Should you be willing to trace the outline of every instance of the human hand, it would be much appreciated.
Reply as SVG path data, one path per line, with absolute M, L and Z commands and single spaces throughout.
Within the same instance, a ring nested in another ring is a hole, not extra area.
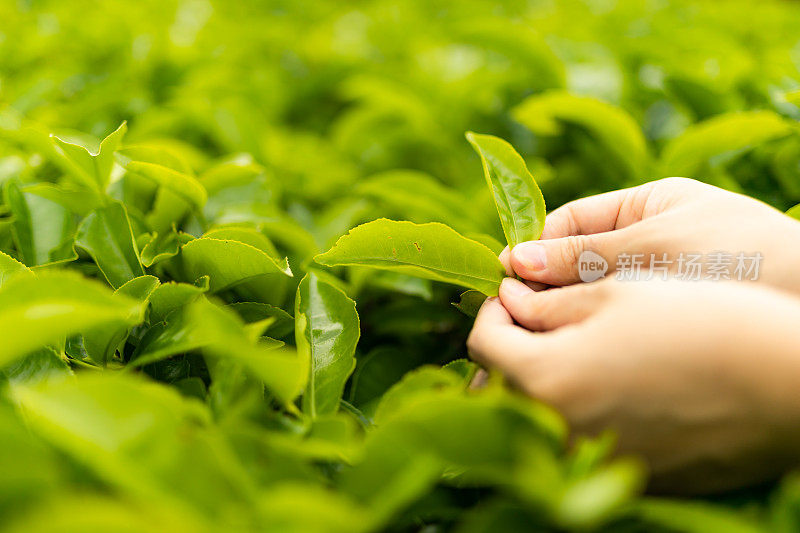
M 686 178 L 668 178 L 636 187 L 593 196 L 565 204 L 548 215 L 541 240 L 521 243 L 510 252 L 507 248 L 500 257 L 510 275 L 517 275 L 536 284 L 561 286 L 579 282 L 578 260 L 583 251 L 590 250 L 602 256 L 613 270 L 620 254 L 643 254 L 644 269 L 648 265 L 651 253 L 658 259 L 665 253 L 674 272 L 679 254 L 725 252 L 732 254 L 760 252 L 763 257 L 758 280 L 774 286 L 800 293 L 800 277 L 796 273 L 800 260 L 800 223 L 757 200 Z
M 577 434 L 595 434 L 609 427 L 619 434 L 619 452 L 640 454 L 650 466 L 654 491 L 710 493 L 771 479 L 798 463 L 800 436 L 800 404 L 796 390 L 800 372 L 800 350 L 793 340 L 800 317 L 800 301 L 766 287 L 733 283 L 653 282 L 620 282 L 612 279 L 537 292 L 509 277 L 501 285 L 499 298 L 489 298 L 480 310 L 467 344 L 472 357 L 483 365 L 500 369 L 520 390 L 559 409 Z

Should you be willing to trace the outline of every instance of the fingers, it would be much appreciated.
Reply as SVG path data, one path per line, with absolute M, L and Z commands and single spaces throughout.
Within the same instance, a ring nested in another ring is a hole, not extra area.
M 545 333 L 532 333 L 513 323 L 513 319 L 497 298 L 488 298 L 481 309 L 467 343 L 470 356 L 484 366 L 498 369 L 515 385 L 529 395 L 556 405 L 563 394 L 572 387 L 570 376 L 578 370 L 572 363 L 577 360 L 571 356 L 580 351 L 587 343 L 582 332 L 575 330 L 561 330 Z
M 579 235 L 520 243 L 508 254 L 508 263 L 515 273 L 526 280 L 547 285 L 560 286 L 597 279 L 615 265 L 618 255 L 623 252 L 632 253 L 631 245 L 638 233 L 636 226 L 594 235 Z M 589 279 L 588 274 L 602 270 L 597 276 Z M 580 278 L 582 265 L 584 270 L 584 279 Z M 594 252 L 583 256 L 584 252 Z
M 512 277 L 516 276 L 516 275 L 511 265 L 511 252 L 507 246 L 500 254 L 499 259 L 505 268 L 507 276 Z M 551 286 L 547 284 L 523 279 L 523 282 L 534 291 L 541 291 L 550 288 Z
M 536 331 L 549 331 L 570 324 L 580 322 L 595 312 L 604 301 L 607 293 L 605 283 L 580 284 L 567 287 L 555 288 L 546 291 L 536 292 L 517 280 L 507 277 L 501 284 L 499 295 L 500 301 L 510 317 L 525 328 Z
M 505 268 L 506 272 L 506 276 L 513 277 L 515 274 L 511 265 L 511 250 L 507 245 L 500 254 L 498 258 Z
M 640 189 L 645 186 L 614 191 L 576 200 L 563 205 L 550 213 L 546 219 L 541 239 L 551 239 L 577 235 L 588 235 L 612 231 L 631 224 L 636 221 L 641 220 L 641 212 L 637 213 L 636 210 L 642 202 L 633 202 L 634 198 L 642 196 Z
M 500 302 L 499 298 L 487 298 L 477 315 L 473 328 L 467 341 L 467 345 L 470 356 L 478 362 L 485 366 L 496 367 L 506 375 L 511 376 L 527 374 L 526 367 L 530 364 L 531 354 L 546 354 L 545 345 L 550 346 L 551 340 L 543 334 L 535 334 L 514 324 L 512 317 Z
M 488 384 L 489 375 L 487 371 L 483 369 L 479 369 L 474 376 L 471 381 L 469 385 L 469 389 L 476 390 L 484 388 Z

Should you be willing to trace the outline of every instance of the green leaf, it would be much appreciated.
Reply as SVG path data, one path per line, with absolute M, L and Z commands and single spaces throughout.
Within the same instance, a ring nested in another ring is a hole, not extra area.
M 308 377 L 308 360 L 287 349 L 281 348 L 268 348 L 252 342 L 241 321 L 235 313 L 209 302 L 205 299 L 200 299 L 187 308 L 187 319 L 196 333 L 203 337 L 204 352 L 214 357 L 232 360 L 242 365 L 263 381 L 269 390 L 288 407 L 290 403 L 304 390 Z
M 378 424 L 383 423 L 404 406 L 408 402 L 412 400 L 421 393 L 436 391 L 440 393 L 447 389 L 458 391 L 465 389 L 467 384 L 462 376 L 444 368 L 429 366 L 422 366 L 406 374 L 401 381 L 396 384 L 383 395 L 375 413 L 374 421 Z
M 360 533 L 374 530 L 369 510 L 357 505 L 343 494 L 338 494 L 318 485 L 308 484 L 289 483 L 274 486 L 265 491 L 258 503 L 258 511 L 261 518 L 259 522 L 260 529 L 268 533 L 305 532 L 352 533 Z
M 90 329 L 83 332 L 83 342 L 87 355 L 96 363 L 104 365 L 113 357 L 116 351 L 128 336 L 130 325 L 125 323 L 118 323 Z M 129 281 L 117 289 L 113 294 L 124 296 L 140 302 L 145 306 L 155 289 L 161 284 L 157 277 L 144 275 Z
M 314 273 L 309 273 L 300 281 L 295 302 L 295 331 L 297 348 L 300 356 L 308 359 L 310 365 L 308 382 L 303 397 L 303 410 L 313 418 L 337 411 L 345 384 L 355 366 L 354 354 L 360 335 L 360 325 L 355 303 L 337 288 L 321 280 Z
M 467 239 L 445 225 L 438 223 L 416 224 L 408 222 L 379 219 L 354 228 L 346 235 L 340 238 L 331 250 L 314 258 L 317 263 L 328 266 L 349 265 L 363 266 L 396 271 L 425 278 L 463 286 L 478 290 L 488 295 L 496 295 L 500 284 L 505 275 L 505 269 L 493 252 L 480 243 Z
M 91 152 L 86 146 L 65 141 L 56 136 L 51 136 L 56 146 L 66 159 L 67 165 L 77 179 L 94 191 L 104 192 L 109 183 L 111 172 L 114 162 L 114 152 L 118 149 L 127 130 L 126 122 L 123 122 L 119 127 L 102 141 L 96 153 Z
M 563 129 L 562 123 L 576 125 L 583 128 L 599 142 L 601 146 L 621 164 L 630 179 L 643 178 L 649 159 L 646 141 L 639 126 L 633 118 L 623 110 L 596 99 L 583 96 L 577 96 L 564 91 L 549 91 L 542 94 L 529 97 L 512 111 L 514 118 L 535 133 L 544 136 L 560 135 Z
M 273 321 L 266 330 L 272 337 L 280 338 L 294 332 L 295 326 L 294 318 L 290 314 L 278 307 L 259 302 L 238 302 L 228 306 L 233 310 L 247 323 L 259 322 L 268 319 L 273 319 Z
M 156 288 L 150 296 L 150 303 L 151 307 L 150 320 L 154 323 L 164 320 L 168 314 L 175 310 L 183 307 L 194 301 L 199 297 L 208 291 L 208 277 L 200 279 L 198 284 L 194 285 L 185 283 L 171 282 L 162 284 Z
M 361 269 L 366 273 L 362 277 L 363 282 L 370 286 L 403 294 L 420 297 L 424 300 L 429 301 L 433 298 L 433 290 L 430 280 L 411 276 L 397 272 L 387 271 L 378 271 L 368 268 Z M 352 272 L 360 267 L 351 267 Z
M 463 292 L 460 296 L 459 302 L 451 304 L 466 315 L 475 318 L 480 308 L 486 299 L 486 295 L 478 291 L 471 290 Z
M 691 126 L 682 134 L 673 140 L 664 148 L 659 165 L 661 175 L 702 178 L 705 167 L 728 162 L 731 157 L 766 142 L 789 135 L 793 130 L 792 124 L 772 111 L 754 111 L 721 115 Z
M 797 220 L 800 220 L 800 204 L 799 204 L 795 206 L 786 211 L 786 215 L 791 217 Z
M 53 378 L 60 378 L 73 374 L 65 359 L 50 347 L 44 347 L 6 366 L 0 373 L 0 377 L 3 377 L 13 384 L 31 384 Z
M 252 497 L 253 487 L 248 475 L 214 427 L 207 407 L 195 400 L 183 398 L 175 389 L 134 376 L 99 373 L 80 373 L 74 380 L 49 381 L 35 386 L 18 386 L 11 391 L 32 430 L 54 446 L 89 469 L 113 491 L 132 496 L 136 501 L 157 502 L 186 512 L 193 503 L 196 510 L 215 505 L 227 506 L 247 495 Z
M 643 468 L 638 462 L 630 460 L 618 460 L 610 465 L 602 467 L 582 478 L 574 481 L 567 486 L 558 504 L 557 513 L 557 521 L 566 529 L 588 529 L 597 526 L 605 521 L 638 494 L 643 484 Z
M 10 256 L 0 251 L 0 288 L 9 280 L 16 275 L 30 275 L 32 273 L 27 267 Z
M 5 283 L 0 292 L 0 367 L 46 344 L 62 343 L 64 338 L 94 328 L 121 324 L 132 325 L 139 323 L 143 318 L 144 305 L 127 297 L 116 295 L 98 283 L 67 272 L 43 272 L 35 276 L 19 276 Z
M 207 200 L 207 192 L 200 182 L 195 178 L 189 175 L 158 164 L 139 161 L 131 161 L 126 167 L 129 172 L 133 172 L 151 180 L 162 187 L 181 198 L 199 210 L 203 207 Z
M 214 293 L 259 277 L 280 280 L 293 275 L 286 259 L 279 260 L 267 252 L 244 242 L 233 240 L 221 240 L 204 236 L 189 242 L 182 247 L 182 255 L 187 275 L 192 282 L 202 276 L 210 276 L 210 291 Z
M 157 233 L 140 235 L 137 241 L 141 246 L 140 260 L 143 266 L 148 268 L 156 264 L 176 256 L 179 252 L 182 245 L 192 240 L 191 236 L 173 231 L 169 231 L 163 238 Z
M 16 182 L 10 181 L 5 186 L 5 198 L 13 217 L 12 232 L 19 257 L 27 266 L 32 267 L 73 260 L 77 258 L 72 243 L 75 229 L 75 225 L 72 213 L 57 203 L 43 197 L 22 190 Z
M 383 394 L 395 384 L 400 381 L 405 374 L 420 364 L 425 362 L 426 356 L 425 352 L 416 352 L 407 350 L 397 345 L 385 345 L 373 349 L 366 354 L 360 354 L 349 387 L 349 400 L 369 417 L 374 412 Z
M 672 531 L 683 533 L 703 533 L 711 531 L 717 531 L 729 533 L 766 533 L 767 529 L 760 526 L 745 517 L 727 509 L 699 502 L 683 501 L 672 501 L 664 499 L 649 498 L 636 505 L 636 513 L 647 525 L 664 527 Z
M 240 242 L 247 244 L 264 252 L 277 259 L 279 258 L 279 253 L 270 239 L 260 232 L 252 228 L 235 226 L 226 227 L 211 229 L 204 234 L 202 238 L 207 238 L 219 240 L 228 240 Z
M 478 242 L 484 245 L 491 250 L 497 255 L 499 256 L 502 252 L 506 246 L 498 240 L 491 236 L 487 234 L 479 233 L 466 233 L 464 236 L 470 239 Z
M 117 497 L 79 494 L 71 494 L 69 500 L 59 496 L 49 497 L 18 519 L 8 521 L 6 533 L 21 533 L 34 531 L 87 532 L 115 531 L 120 532 L 151 531 L 166 529 L 173 533 L 190 533 L 202 530 L 204 526 L 198 516 L 181 509 L 151 500 L 144 504 L 131 505 L 129 501 Z
M 497 137 L 467 132 L 466 137 L 480 156 L 487 184 L 492 191 L 497 209 L 508 244 L 512 248 L 518 243 L 539 239 L 544 227 L 546 209 L 543 196 L 533 177 L 528 170 L 523 159 L 509 143 Z
M 120 202 L 111 202 L 106 206 L 95 210 L 86 217 L 78 228 L 75 245 L 85 250 L 92 258 L 98 266 L 105 277 L 114 288 L 118 288 L 134 278 L 145 275 L 134 240 L 130 222 L 125 208 Z
M 93 210 L 101 206 L 103 202 L 99 198 L 95 201 L 90 197 L 88 197 L 85 190 L 68 188 L 47 183 L 34 183 L 36 184 L 26 185 L 24 189 L 26 193 L 45 198 L 82 217 L 86 216 Z
M 127 282 L 119 288 L 115 290 L 115 294 L 123 295 L 143 302 L 147 302 L 156 289 L 161 285 L 160 281 L 157 277 L 150 275 L 142 275 Z

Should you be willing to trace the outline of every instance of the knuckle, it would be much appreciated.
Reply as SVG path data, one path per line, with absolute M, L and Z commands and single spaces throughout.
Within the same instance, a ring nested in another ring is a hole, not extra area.
M 563 246 L 560 247 L 560 259 L 563 265 L 575 265 L 576 269 L 581 254 L 584 250 L 587 244 L 587 240 L 585 236 L 579 235 L 566 237 L 564 240 Z

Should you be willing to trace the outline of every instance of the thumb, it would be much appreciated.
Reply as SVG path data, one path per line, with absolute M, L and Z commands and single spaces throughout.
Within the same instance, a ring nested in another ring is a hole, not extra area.
M 590 235 L 577 235 L 558 238 L 524 242 L 515 246 L 510 252 L 510 264 L 516 274 L 526 280 L 552 285 L 560 286 L 598 279 L 615 268 L 617 257 L 621 252 L 632 252 L 625 249 L 626 243 L 631 243 L 631 232 L 636 230 L 632 227 Z

